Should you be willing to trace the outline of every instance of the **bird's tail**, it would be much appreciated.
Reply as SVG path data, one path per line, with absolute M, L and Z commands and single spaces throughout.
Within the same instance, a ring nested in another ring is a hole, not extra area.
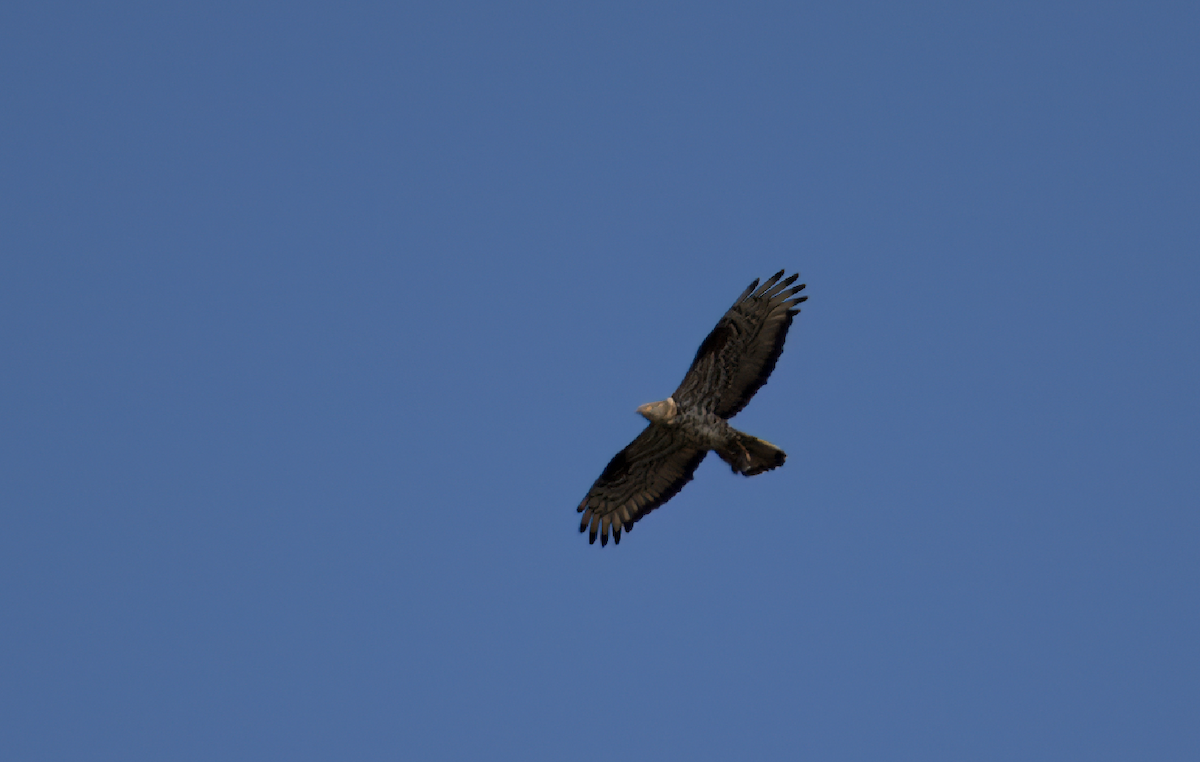
M 717 450 L 719 456 L 730 465 L 733 471 L 749 477 L 782 466 L 786 458 L 786 452 L 766 441 L 741 432 L 735 432 L 736 436 L 730 446 Z

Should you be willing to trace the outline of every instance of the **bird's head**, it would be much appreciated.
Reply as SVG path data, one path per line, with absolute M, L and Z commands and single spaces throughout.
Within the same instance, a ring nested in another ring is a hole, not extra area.
M 678 411 L 677 404 L 671 396 L 666 399 L 661 401 L 651 403 L 647 403 L 637 408 L 637 412 L 642 415 L 650 421 L 656 423 L 666 423 L 671 421 L 676 415 Z

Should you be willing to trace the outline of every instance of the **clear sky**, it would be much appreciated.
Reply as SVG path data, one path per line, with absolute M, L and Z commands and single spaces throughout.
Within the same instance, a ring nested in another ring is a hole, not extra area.
M 1200 11 L 1194 2 L 800 3 L 10 3 L 0 6 L 0 742 L 5 760 L 1200 760 Z M 645 425 L 634 407 L 672 392 L 705 334 L 748 283 L 782 268 L 801 272 L 810 293 L 772 378 L 734 424 L 787 450 L 785 467 L 747 480 L 710 455 L 687 488 L 613 547 L 588 546 L 574 508 L 609 459 Z

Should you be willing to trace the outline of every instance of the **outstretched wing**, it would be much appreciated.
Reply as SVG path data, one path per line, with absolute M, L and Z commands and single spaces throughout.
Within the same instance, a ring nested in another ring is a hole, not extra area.
M 680 406 L 706 410 L 727 419 L 740 412 L 771 374 L 782 351 L 787 332 L 795 314 L 801 312 L 796 305 L 806 300 L 808 296 L 796 296 L 806 285 L 790 286 L 798 279 L 798 273 L 780 281 L 785 271 L 781 270 L 759 287 L 757 278 L 721 319 L 701 345 L 689 370 L 673 397 Z
M 612 528 L 614 541 L 619 543 L 622 529 L 629 532 L 636 521 L 674 496 L 693 476 L 694 472 L 707 453 L 707 449 L 698 448 L 676 427 L 652 424 L 611 460 L 576 510 L 582 513 L 580 531 L 589 530 L 589 542 L 594 543 L 599 532 L 602 546 L 607 544 L 609 529 Z

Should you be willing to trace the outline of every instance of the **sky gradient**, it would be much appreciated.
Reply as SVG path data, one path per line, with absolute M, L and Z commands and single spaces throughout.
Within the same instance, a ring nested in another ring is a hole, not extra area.
M 418 759 L 1194 760 L 1200 757 L 1200 471 L 1200 11 L 1194 3 L 719 3 L 157 4 L 4 3 L 0 19 L 0 742 L 9 760 Z M 798 269 L 809 294 L 772 378 L 733 424 L 788 451 L 785 467 L 747 480 L 710 455 L 687 488 L 613 547 L 588 546 L 574 508 L 611 457 L 645 425 L 634 408 L 672 392 L 705 335 L 750 280 Z

